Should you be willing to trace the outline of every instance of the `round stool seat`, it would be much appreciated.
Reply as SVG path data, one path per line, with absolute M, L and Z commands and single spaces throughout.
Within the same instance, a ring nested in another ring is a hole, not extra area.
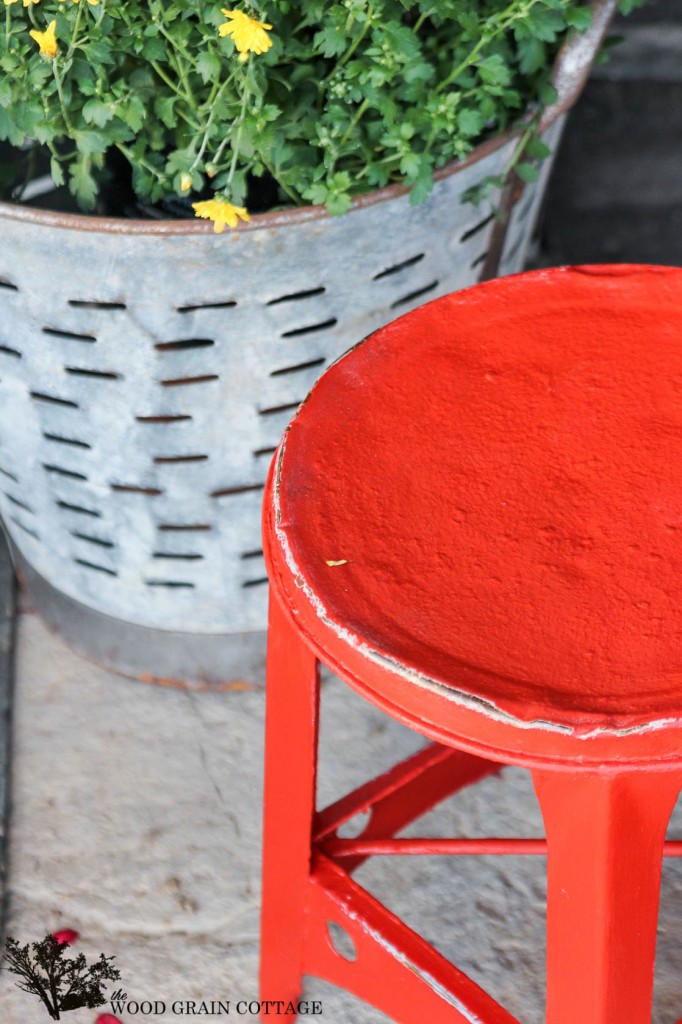
M 521 751 L 518 761 L 575 756 L 576 746 L 590 759 L 679 759 L 682 746 L 682 507 L 682 272 L 671 268 L 615 266 L 553 269 L 499 280 L 434 301 L 377 332 L 336 362 L 321 378 L 289 427 L 274 462 L 266 505 L 266 543 L 274 589 L 305 625 L 307 636 L 354 686 L 436 738 L 443 721 L 475 750 Z

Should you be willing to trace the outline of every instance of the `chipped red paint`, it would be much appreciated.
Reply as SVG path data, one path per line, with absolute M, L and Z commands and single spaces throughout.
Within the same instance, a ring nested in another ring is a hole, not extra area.
M 638 266 L 555 268 L 496 281 L 432 302 L 371 336 L 331 367 L 303 403 L 275 456 L 264 501 L 264 548 L 271 584 L 268 671 L 261 987 L 264 999 L 295 998 L 305 972 L 346 988 L 404 1024 L 516 1024 L 507 1011 L 355 883 L 350 874 L 367 856 L 381 854 L 547 853 L 547 1024 L 649 1024 L 662 855 L 680 855 L 681 843 L 664 844 L 668 819 L 682 786 L 682 479 L 682 269 Z M 315 804 L 320 661 L 391 716 L 439 742 L 320 812 Z M 396 840 L 394 834 L 446 796 L 499 769 L 499 762 L 530 766 L 546 828 L 546 839 L 470 841 L 448 838 Z M 330 921 L 345 930 L 357 953 L 352 960 L 336 949 L 327 929 Z M 340 839 L 337 828 L 361 812 L 368 822 L 356 840 Z

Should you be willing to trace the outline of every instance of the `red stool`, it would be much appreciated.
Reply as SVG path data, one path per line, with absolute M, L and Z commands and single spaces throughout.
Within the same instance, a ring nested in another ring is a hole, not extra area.
M 296 1000 L 305 972 L 347 989 L 403 1024 L 515 1024 L 507 1011 L 358 885 L 350 874 L 367 856 L 379 854 L 547 852 L 547 1024 L 650 1024 L 661 856 L 680 853 L 682 843 L 664 843 L 667 824 L 682 782 L 682 270 L 616 266 L 549 270 L 495 281 L 435 301 L 377 332 L 340 359 L 319 381 L 289 427 L 275 457 L 265 502 L 265 546 L 272 591 L 269 635 L 261 995 L 264 1000 Z M 435 743 L 321 812 L 315 806 L 319 662 L 326 665 L 368 700 Z M 545 821 L 546 840 L 395 839 L 395 833 L 447 796 L 499 769 L 501 763 L 529 767 Z M 363 809 L 372 814 L 360 839 L 339 839 L 338 827 Z M 341 925 L 356 946 L 353 962 L 335 950 L 328 923 Z

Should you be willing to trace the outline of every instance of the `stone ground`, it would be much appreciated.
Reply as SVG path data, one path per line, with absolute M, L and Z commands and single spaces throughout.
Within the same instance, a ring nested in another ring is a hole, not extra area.
M 131 681 L 99 669 L 73 653 L 30 612 L 19 618 L 14 715 L 13 815 L 10 836 L 9 933 L 27 942 L 58 928 L 75 928 L 82 936 L 76 947 L 88 956 L 114 955 L 129 999 L 182 1000 L 256 999 L 257 981 L 263 690 L 224 694 L 163 689 Z M 535 857 L 489 858 L 397 858 L 368 861 L 357 878 L 500 1000 L 524 1024 L 541 1024 L 543 1019 L 544 859 Z M 422 741 L 330 677 L 323 686 L 321 801 L 322 805 L 420 747 Z M 526 771 L 509 769 L 441 805 L 407 833 L 427 835 L 541 835 L 543 828 Z M 678 940 L 682 909 L 682 860 L 669 860 L 664 872 L 654 1024 L 672 1024 L 682 1015 L 682 945 Z M 324 1024 L 380 1024 L 388 1018 L 322 982 L 309 981 L 305 995 L 322 1001 Z M 44 1024 L 47 1015 L 34 997 L 17 990 L 10 975 L 0 975 L 0 1019 L 8 1024 Z M 71 1024 L 95 1024 L 96 1012 L 81 1010 L 67 1014 Z M 682 837 L 682 801 L 669 834 Z M 122 1012 L 125 1023 L 144 1018 Z M 178 1019 L 169 1011 L 153 1019 Z
M 73 927 L 82 935 L 77 947 L 89 956 L 114 954 L 130 999 L 183 1000 L 256 999 L 257 975 L 263 690 L 216 694 L 154 688 L 113 675 L 76 656 L 27 609 L 19 616 L 16 633 L 11 787 L 7 785 L 12 617 L 11 575 L 5 555 L 0 558 L 0 890 L 5 872 L 3 805 L 11 797 L 5 912 L 8 932 L 26 943 L 58 928 Z M 652 0 L 626 24 L 626 41 L 610 64 L 597 69 L 569 123 L 548 198 L 536 266 L 575 262 L 644 261 L 682 265 L 682 26 L 676 19 L 677 0 Z M 495 995 L 524 1024 L 543 1021 L 544 861 L 540 858 L 376 859 L 361 868 L 357 878 Z M 323 804 L 417 748 L 421 739 L 388 719 L 330 677 L 324 686 L 321 793 Z M 512 768 L 441 805 L 410 832 L 414 834 L 541 834 L 541 822 L 526 772 Z M 672 1024 L 682 1016 L 682 860 L 665 862 L 659 931 L 654 1024 Z M 306 994 L 322 1000 L 325 1024 L 378 1024 L 387 1018 L 329 986 L 311 980 Z M 47 1013 L 4 972 L 0 976 L 1 1024 L 42 1024 Z M 95 1024 L 96 1011 L 68 1013 L 71 1024 Z M 682 804 L 673 817 L 670 836 L 682 837 Z M 122 1012 L 123 1022 L 141 1018 Z

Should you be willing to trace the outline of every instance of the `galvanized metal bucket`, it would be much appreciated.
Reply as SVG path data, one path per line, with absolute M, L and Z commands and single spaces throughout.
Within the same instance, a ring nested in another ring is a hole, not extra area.
M 287 421 L 325 366 L 370 332 L 421 303 L 487 277 L 521 270 L 551 164 L 546 161 L 538 182 L 520 191 L 511 179 L 499 197 L 501 219 L 462 202 L 463 193 L 486 176 L 503 174 L 519 139 L 508 135 L 480 146 L 465 163 L 444 167 L 426 204 L 411 207 L 405 190 L 396 186 L 360 198 L 347 215 L 337 219 L 314 207 L 259 216 L 236 232 L 217 236 L 204 222 L 128 221 L 59 214 L 0 204 L 0 513 L 34 606 L 79 649 L 125 672 L 215 685 L 261 674 L 267 589 L 260 544 L 260 499 L 269 461 Z M 566 110 L 578 94 L 616 0 L 597 4 L 592 32 L 565 47 L 554 75 L 561 98 L 544 119 L 543 138 L 555 150 Z

